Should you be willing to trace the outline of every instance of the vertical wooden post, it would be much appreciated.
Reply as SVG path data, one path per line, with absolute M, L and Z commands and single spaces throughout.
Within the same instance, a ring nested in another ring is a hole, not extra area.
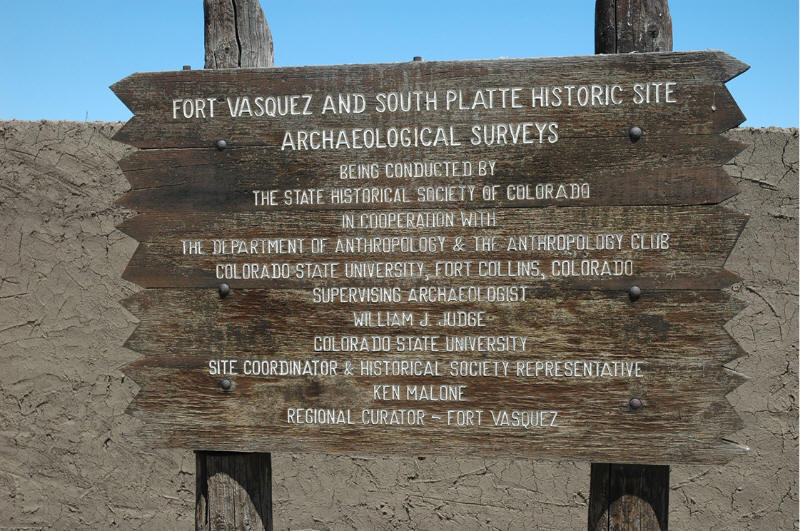
M 669 466 L 592 463 L 591 469 L 589 512 L 589 531 L 612 530 L 635 530 L 639 531 L 660 530 L 667 530 L 669 479 Z
M 595 17 L 595 54 L 672 51 L 673 47 L 671 18 L 669 13 L 668 0 L 596 0 Z
M 205 69 L 264 67 L 274 67 L 273 41 L 270 30 L 258 0 L 204 0 Z
M 196 452 L 197 491 L 196 496 L 196 529 L 205 531 L 228 530 L 272 530 L 271 469 L 271 458 L 269 453 Z
M 271 531 L 273 527 L 272 518 L 271 459 L 270 453 L 198 452 L 196 454 L 196 530 L 201 531 L 234 530 Z M 258 0 L 204 0 L 205 68 L 274 67 L 273 43 L 270 30 Z
M 592 463 L 591 471 L 588 529 L 592 531 L 609 530 L 668 531 L 669 466 Z M 596 0 L 595 37 L 595 54 L 641 52 L 672 51 L 672 24 L 667 0 Z

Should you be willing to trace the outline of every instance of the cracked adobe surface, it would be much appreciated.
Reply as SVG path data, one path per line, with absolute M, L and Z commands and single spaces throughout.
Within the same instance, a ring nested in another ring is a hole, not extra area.
M 131 149 L 108 139 L 121 124 L 101 123 L 0 121 L 0 365 L 0 527 L 40 527 L 58 529 L 192 529 L 194 520 L 194 457 L 189 451 L 141 449 L 124 438 L 139 422 L 123 413 L 137 389 L 117 369 L 139 355 L 121 347 L 136 322 L 117 302 L 139 289 L 119 278 L 137 244 L 113 227 L 130 214 L 112 203 L 129 187 L 115 162 Z M 798 292 L 797 278 L 798 130 L 770 129 L 738 129 L 728 135 L 750 146 L 725 168 L 735 177 L 743 193 L 725 204 L 752 217 L 726 265 L 744 278 L 733 290 L 750 305 L 726 326 L 749 354 L 728 365 L 752 378 L 728 396 L 744 420 L 744 428 L 730 438 L 753 448 L 749 455 L 722 466 L 673 466 L 669 518 L 674 529 L 797 529 L 797 483 L 798 461 L 797 404 Z M 275 529 L 581 529 L 586 527 L 590 464 L 455 456 L 448 458 L 363 458 L 273 454 Z

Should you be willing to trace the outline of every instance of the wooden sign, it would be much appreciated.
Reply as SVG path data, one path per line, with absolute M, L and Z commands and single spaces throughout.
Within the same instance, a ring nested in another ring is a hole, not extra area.
M 742 308 L 721 291 L 739 278 L 723 266 L 747 219 L 715 204 L 735 194 L 737 188 L 721 167 L 742 148 L 719 134 L 745 119 L 723 84 L 748 67 L 720 51 L 538 59 L 172 72 L 134 74 L 111 87 L 135 114 L 115 138 L 141 148 L 120 163 L 133 188 L 120 202 L 142 212 L 119 227 L 141 243 L 123 276 L 147 289 L 125 302 L 141 323 L 126 345 L 145 356 L 124 369 L 142 387 L 129 411 L 146 421 L 141 436 L 154 444 L 207 450 L 502 455 L 651 463 L 723 462 L 744 449 L 723 439 L 741 424 L 725 397 L 742 379 L 722 366 L 742 353 L 721 326 Z

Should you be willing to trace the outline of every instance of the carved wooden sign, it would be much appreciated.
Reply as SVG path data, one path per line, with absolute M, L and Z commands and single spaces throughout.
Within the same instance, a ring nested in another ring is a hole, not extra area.
M 740 376 L 722 366 L 742 353 L 721 326 L 742 308 L 721 290 L 739 278 L 723 267 L 747 218 L 715 205 L 738 191 L 721 167 L 742 148 L 719 134 L 745 119 L 723 84 L 748 67 L 721 51 L 534 59 L 143 73 L 132 75 L 111 87 L 136 115 L 114 137 L 141 149 L 120 162 L 133 187 L 120 203 L 141 212 L 119 227 L 141 242 L 124 275 L 146 289 L 125 302 L 141 323 L 126 345 L 145 356 L 124 369 L 142 387 L 129 410 L 146 422 L 140 436 L 157 445 L 210 450 L 433 454 L 469 453 L 651 463 L 723 462 L 744 449 L 723 439 L 741 423 L 724 396 L 740 383 Z

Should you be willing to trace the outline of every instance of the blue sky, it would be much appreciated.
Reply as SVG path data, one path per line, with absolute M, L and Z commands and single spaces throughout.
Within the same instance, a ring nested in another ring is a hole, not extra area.
M 3 1 L 0 22 L 2 81 L 0 85 L 0 119 L 126 120 L 132 115 L 107 86 L 135 71 L 176 70 L 187 64 L 196 69 L 203 67 L 203 17 L 201 0 L 27 0 L 23 2 Z M 593 53 L 594 0 L 458 1 L 262 1 L 274 37 L 277 66 L 408 61 L 414 56 L 437 60 L 584 55 Z M 670 0 L 675 50 L 722 49 L 751 65 L 750 70 L 727 85 L 748 118 L 744 126 L 798 126 L 798 0 Z

